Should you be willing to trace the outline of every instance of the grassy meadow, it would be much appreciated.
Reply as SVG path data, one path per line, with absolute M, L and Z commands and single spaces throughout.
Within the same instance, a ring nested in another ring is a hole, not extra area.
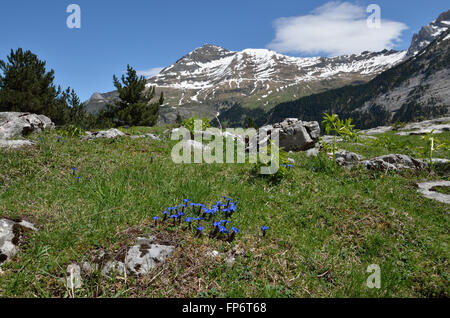
M 96 272 L 83 276 L 84 286 L 75 292 L 75 297 L 449 297 L 449 205 L 421 197 L 414 184 L 427 180 L 449 180 L 449 169 L 443 169 L 435 173 L 406 171 L 397 173 L 371 172 L 359 167 L 349 170 L 339 167 L 335 171 L 332 161 L 323 154 L 310 159 L 303 153 L 289 154 L 297 163 L 279 183 L 273 183 L 265 178 L 252 174 L 252 166 L 248 164 L 201 164 L 179 165 L 173 163 L 169 154 L 175 143 L 162 134 L 165 127 L 127 129 L 128 133 L 152 132 L 162 136 L 162 140 L 120 138 L 112 140 L 80 141 L 78 137 L 58 139 L 55 131 L 29 137 L 38 145 L 17 151 L 0 150 L 0 217 L 22 218 L 35 224 L 39 231 L 28 234 L 15 258 L 2 265 L 0 273 L 0 297 L 69 297 L 70 292 L 65 286 L 66 268 L 70 263 L 88 261 L 100 250 L 119 252 L 135 244 L 137 238 L 152 235 L 177 247 L 175 255 L 147 276 L 139 278 L 129 276 L 105 278 Z M 170 222 L 154 223 L 153 217 L 187 199 L 210 206 L 225 196 L 239 202 L 231 224 L 241 230 L 233 242 L 197 236 L 183 225 L 174 227 Z M 401 153 L 417 156 L 417 149 L 425 144 L 418 136 L 400 137 L 391 132 L 377 141 L 365 140 L 359 143 L 342 143 L 338 146 L 368 157 L 392 153 Z M 381 269 L 381 289 L 370 289 L 366 286 L 367 266 L 377 263 Z M 450 151 L 439 150 L 434 157 L 450 158 Z M 220 257 L 212 258 L 208 253 L 213 250 L 220 251 Z M 450 140 L 450 132 L 439 135 L 441 140 Z M 264 225 L 270 227 L 264 237 L 259 228 Z M 228 256 L 234 257 L 234 263 L 225 261 Z

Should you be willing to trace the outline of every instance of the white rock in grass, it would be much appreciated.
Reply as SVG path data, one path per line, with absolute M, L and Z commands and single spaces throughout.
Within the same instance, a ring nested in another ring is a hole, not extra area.
M 435 182 L 427 182 L 419 183 L 418 186 L 418 192 L 422 194 L 427 198 L 441 202 L 445 203 L 450 204 L 450 195 L 445 194 L 437 192 L 438 191 L 433 191 L 433 188 L 438 187 L 450 187 L 450 181 L 437 181 Z
M 25 221 L 15 221 L 2 218 L 4 219 L 0 219 L 0 264 L 8 260 L 14 256 L 18 251 L 17 242 L 19 238 L 20 233 L 25 230 L 33 231 L 37 230 L 36 229 L 33 224 Z
M 35 145 L 35 143 L 28 140 L 1 140 L 0 138 L 0 148 L 17 149 L 19 149 L 27 146 L 31 146 Z
M 173 255 L 175 248 L 174 246 L 169 246 L 154 244 L 149 245 L 145 244 L 138 244 L 129 249 L 126 256 L 125 260 L 125 264 L 127 268 L 132 274 L 139 275 L 144 275 L 160 264 L 164 263 L 167 258 Z
M 109 277 L 111 273 L 116 273 L 120 275 L 124 275 L 126 271 L 126 266 L 123 262 L 115 261 L 109 261 L 104 265 L 102 269 L 101 274 L 104 277 Z
M 125 133 L 124 133 L 117 129 L 113 128 L 105 131 L 94 132 L 96 133 L 90 132 L 86 132 L 86 136 L 85 136 L 80 139 L 85 140 L 90 140 L 103 138 L 110 139 L 119 137 L 126 136 Z
M 53 129 L 55 126 L 53 122 L 47 117 L 43 115 L 38 115 L 29 113 L 13 112 L 0 112 L 0 139 L 7 139 L 26 135 L 30 133 L 36 132 L 40 132 L 45 129 Z
M 70 264 L 67 268 L 67 273 L 68 275 L 66 280 L 66 284 L 67 288 L 72 289 L 78 289 L 82 287 L 83 286 L 83 282 L 81 276 L 81 269 L 79 265 L 75 264 Z

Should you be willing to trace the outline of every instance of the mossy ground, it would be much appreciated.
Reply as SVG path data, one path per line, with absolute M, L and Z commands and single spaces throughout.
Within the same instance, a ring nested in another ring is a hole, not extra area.
M 296 160 L 295 166 L 281 182 L 275 184 L 252 174 L 250 164 L 177 165 L 169 158 L 174 141 L 125 138 L 82 142 L 77 138 L 64 138 L 65 142 L 58 141 L 54 132 L 30 137 L 38 142 L 37 146 L 18 151 L 0 150 L 0 216 L 24 218 L 35 223 L 39 231 L 31 235 L 12 261 L 2 265 L 0 277 L 0 297 L 62 297 L 70 295 L 61 280 L 69 263 L 86 260 L 97 249 L 117 250 L 134 243 L 137 236 L 157 234 L 172 237 L 178 246 L 176 254 L 147 277 L 106 279 L 97 274 L 86 277 L 83 288 L 75 292 L 76 297 L 411 297 L 449 297 L 449 206 L 423 197 L 416 191 L 415 182 L 427 180 L 449 180 L 445 170 L 432 175 L 428 172 L 375 173 L 359 168 L 349 171 L 339 167 L 335 172 L 332 162 L 322 154 L 316 158 L 308 158 L 302 153 L 289 155 Z M 242 230 L 233 243 L 197 237 L 182 228 L 165 225 L 155 228 L 152 217 L 187 198 L 210 206 L 224 196 L 239 201 L 238 210 L 233 217 L 233 225 Z M 389 133 L 393 145 L 366 141 L 359 144 L 344 143 L 339 146 L 367 157 L 391 153 L 417 154 L 417 148 L 424 144 L 418 136 L 402 137 Z M 370 264 L 378 264 L 381 269 L 381 289 L 370 289 L 365 285 L 369 274 L 365 271 Z M 212 260 L 206 252 L 213 249 L 236 255 L 236 261 L 231 266 L 221 259 Z M 131 132 L 154 132 L 161 134 L 164 129 L 133 128 Z M 261 236 L 260 225 L 270 226 L 265 238 Z M 439 151 L 435 157 L 450 158 L 450 152 Z M 448 141 L 450 134 L 445 132 L 439 139 Z M 77 168 L 76 177 L 71 170 Z

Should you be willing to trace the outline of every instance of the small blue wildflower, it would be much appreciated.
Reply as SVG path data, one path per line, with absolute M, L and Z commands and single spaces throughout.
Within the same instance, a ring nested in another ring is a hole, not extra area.
M 191 217 L 187 217 L 184 222 L 191 223 L 193 219 Z
M 234 227 L 232 227 L 231 230 L 232 231 L 235 233 L 239 233 L 240 231 L 240 230 Z
M 261 226 L 260 230 L 261 229 L 262 231 L 266 231 L 270 228 L 266 226 Z
M 170 212 L 169 211 L 165 211 L 164 210 L 163 215 L 170 215 Z
M 206 228 L 204 226 L 200 226 L 196 228 L 199 232 L 201 232 Z
M 213 225 L 215 227 L 220 227 L 221 225 L 221 223 L 219 222 L 214 222 Z
M 160 217 L 158 216 L 154 216 L 153 219 L 154 220 L 156 221 L 160 219 Z
M 228 229 L 224 226 L 220 226 L 219 231 L 219 232 L 224 233 L 228 233 Z

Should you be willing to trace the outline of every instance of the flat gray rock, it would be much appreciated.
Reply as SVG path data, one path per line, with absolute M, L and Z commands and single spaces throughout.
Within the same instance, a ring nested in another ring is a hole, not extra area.
M 160 264 L 164 263 L 167 257 L 172 256 L 175 250 L 175 246 L 168 246 L 156 244 L 147 244 L 150 242 L 143 239 L 139 239 L 138 244 L 134 246 L 129 249 L 125 258 L 125 264 L 127 268 L 132 274 L 137 275 L 144 275 Z
M 361 155 L 351 152 L 344 150 L 340 150 L 335 153 L 335 158 L 337 163 L 342 166 L 350 168 L 359 163 L 363 158 Z M 331 157 L 332 157 L 332 153 L 327 154 Z
M 418 186 L 418 192 L 425 196 L 427 198 L 441 202 L 445 203 L 450 204 L 450 195 L 445 194 L 437 192 L 438 191 L 433 191 L 433 188 L 438 187 L 450 187 L 450 181 L 436 181 L 434 182 L 427 182 L 419 183 Z

